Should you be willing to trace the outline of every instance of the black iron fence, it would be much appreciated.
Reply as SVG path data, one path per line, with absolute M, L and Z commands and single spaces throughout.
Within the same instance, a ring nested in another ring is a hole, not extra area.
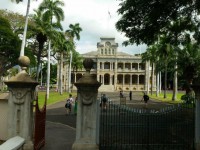
M 180 104 L 169 106 L 160 110 L 139 109 L 135 108 L 131 108 L 126 106 L 122 106 L 115 104 L 110 104 L 106 110 L 101 109 L 100 118 L 100 149 L 103 150 L 166 150 L 194 150 L 194 108 L 192 105 Z

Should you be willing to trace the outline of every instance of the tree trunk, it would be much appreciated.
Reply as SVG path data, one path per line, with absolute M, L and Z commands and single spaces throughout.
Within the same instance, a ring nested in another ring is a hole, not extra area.
M 47 87 L 46 92 L 46 97 L 48 101 L 49 97 L 49 92 L 50 78 L 50 56 L 51 46 L 51 42 L 49 39 L 48 52 L 48 60 L 47 64 L 48 62 L 47 69 L 47 82 L 46 89 Z
M 63 94 L 62 81 L 62 77 L 63 63 L 63 52 L 61 52 L 60 55 L 60 62 L 59 75 L 59 92 L 61 96 Z
M 175 71 L 174 74 L 174 78 L 173 81 L 174 79 L 173 84 L 173 92 L 172 101 L 175 101 L 177 98 L 177 62 L 174 67 Z
M 153 95 L 153 91 L 154 81 L 154 64 L 152 63 L 151 77 L 151 95 Z
M 22 43 L 21 47 L 20 56 L 24 56 L 24 52 L 26 39 L 27 28 L 28 24 L 28 18 L 30 6 L 30 0 L 28 0 L 27 6 L 26 17 L 24 30 Z
M 160 96 L 159 95 L 159 80 L 160 82 L 159 77 L 159 71 L 156 75 L 156 84 L 157 82 L 156 87 L 156 97 Z
M 71 93 L 71 70 L 72 56 L 72 52 L 70 50 L 70 59 L 69 70 L 68 83 L 68 92 Z
M 150 80 L 149 71 L 149 63 L 148 61 L 147 68 L 147 94 L 149 94 L 149 78 Z
M 166 95 L 167 87 L 167 62 L 165 62 L 165 72 L 164 85 L 164 98 L 167 98 L 167 93 Z
M 159 82 L 160 80 L 159 85 L 159 94 L 161 94 L 162 88 L 162 73 L 160 71 L 159 76 Z

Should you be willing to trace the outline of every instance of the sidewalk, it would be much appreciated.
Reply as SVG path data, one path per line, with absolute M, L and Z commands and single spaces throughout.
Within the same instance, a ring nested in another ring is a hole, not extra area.
M 75 136 L 76 132 L 75 130 L 76 122 L 76 116 L 72 114 L 73 115 L 66 115 L 66 111 L 64 107 L 65 101 L 62 101 L 55 104 L 48 106 L 47 105 L 46 124 L 45 147 L 42 148 L 42 150 L 71 150 L 72 144 L 73 144 L 75 140 Z

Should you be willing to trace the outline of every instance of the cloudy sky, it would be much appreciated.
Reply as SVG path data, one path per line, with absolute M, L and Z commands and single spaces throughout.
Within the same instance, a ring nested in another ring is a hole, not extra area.
M 65 15 L 65 19 L 62 23 L 64 30 L 68 30 L 69 24 L 73 24 L 78 23 L 83 30 L 80 34 L 81 39 L 77 43 L 77 51 L 82 54 L 83 53 L 96 50 L 97 42 L 99 42 L 101 37 L 115 37 L 115 41 L 119 44 L 118 50 L 121 51 L 132 54 L 140 53 L 145 51 L 146 47 L 145 45 L 135 46 L 137 45 L 127 46 L 129 47 L 122 46 L 122 42 L 126 39 L 123 34 L 117 31 L 115 27 L 115 23 L 116 23 L 120 16 L 118 16 L 117 11 L 119 7 L 119 1 L 115 0 L 63 0 L 65 4 L 63 8 Z M 15 12 L 18 12 L 25 15 L 26 12 L 27 0 L 23 0 L 24 2 L 17 4 L 13 2 L 13 3 L 9 0 L 0 0 L 0 9 L 6 9 L 11 10 Z M 30 13 L 33 13 L 33 9 L 37 9 L 42 0 L 31 0 L 31 4 Z

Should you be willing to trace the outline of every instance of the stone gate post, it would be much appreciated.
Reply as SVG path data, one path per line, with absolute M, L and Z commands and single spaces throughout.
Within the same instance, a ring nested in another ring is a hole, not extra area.
M 195 102 L 196 100 L 195 105 L 196 105 L 195 110 L 195 150 L 200 150 L 200 85 L 194 85 L 191 87 L 193 87 L 195 94 Z
M 75 84 L 78 90 L 77 92 L 78 102 L 77 114 L 76 135 L 76 139 L 72 147 L 72 150 L 98 150 L 99 148 L 97 144 L 97 102 L 98 88 L 99 88 L 101 84 L 90 74 L 90 71 L 93 65 L 93 60 L 91 59 L 85 59 L 83 63 L 84 66 L 86 70 L 86 72 L 81 79 L 78 80 Z
M 17 135 L 20 136 L 25 139 L 25 143 L 23 149 L 26 150 L 33 150 L 33 140 L 32 142 L 33 134 L 33 129 L 34 125 L 33 120 L 33 107 L 32 103 L 34 98 L 35 87 L 39 84 L 31 78 L 25 70 L 27 66 L 29 66 L 30 62 L 29 58 L 25 56 L 21 56 L 19 59 L 19 63 L 22 69 L 23 70 L 9 80 L 4 83 L 8 86 L 9 91 L 8 106 L 8 139 Z

